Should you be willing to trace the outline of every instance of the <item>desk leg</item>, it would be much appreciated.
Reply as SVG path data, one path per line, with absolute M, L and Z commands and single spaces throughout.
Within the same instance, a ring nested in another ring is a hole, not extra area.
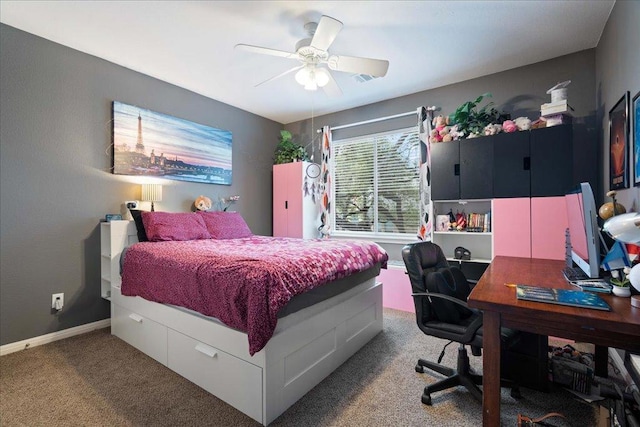
M 608 376 L 608 347 L 596 345 L 595 348 L 595 375 L 600 377 L 607 378 Z
M 500 362 L 501 351 L 500 328 L 500 316 L 499 312 L 484 311 L 483 316 L 483 422 L 483 426 L 488 427 L 500 426 Z

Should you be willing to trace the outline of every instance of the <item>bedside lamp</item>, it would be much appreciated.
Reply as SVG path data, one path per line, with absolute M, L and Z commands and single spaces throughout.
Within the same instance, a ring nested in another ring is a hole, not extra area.
M 162 184 L 142 184 L 142 201 L 151 201 L 151 211 L 154 212 L 154 202 L 158 201 L 162 201 Z

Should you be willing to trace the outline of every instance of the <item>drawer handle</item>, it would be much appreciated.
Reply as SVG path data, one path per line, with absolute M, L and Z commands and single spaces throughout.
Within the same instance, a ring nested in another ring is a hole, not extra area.
M 142 317 L 136 314 L 131 314 L 130 313 L 129 318 L 138 323 L 142 323 L 143 319 Z
M 195 350 L 196 350 L 212 358 L 213 358 L 217 355 L 217 351 L 214 349 L 201 343 L 198 343 L 195 348 Z

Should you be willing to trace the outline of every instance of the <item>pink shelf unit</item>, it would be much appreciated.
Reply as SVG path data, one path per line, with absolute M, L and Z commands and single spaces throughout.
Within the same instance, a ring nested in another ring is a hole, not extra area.
M 390 263 L 386 269 L 381 269 L 378 279 L 383 283 L 383 307 L 415 313 L 415 309 L 412 294 L 411 284 L 408 276 L 405 272 L 405 267 L 403 263 L 394 264 Z

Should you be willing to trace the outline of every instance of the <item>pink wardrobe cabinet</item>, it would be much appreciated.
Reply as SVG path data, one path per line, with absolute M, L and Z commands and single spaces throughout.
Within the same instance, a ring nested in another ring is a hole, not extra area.
M 502 255 L 507 256 L 563 260 L 565 259 L 565 231 L 568 226 L 564 196 L 556 197 L 508 198 L 493 199 L 493 222 L 494 256 Z
M 280 237 L 292 237 L 309 239 L 318 237 L 318 232 L 320 207 L 319 202 L 315 204 L 310 194 L 306 196 L 303 188 L 308 167 L 312 164 L 308 162 L 294 162 L 285 164 L 273 165 L 273 236 Z M 315 180 L 307 177 L 306 183 L 309 187 Z

